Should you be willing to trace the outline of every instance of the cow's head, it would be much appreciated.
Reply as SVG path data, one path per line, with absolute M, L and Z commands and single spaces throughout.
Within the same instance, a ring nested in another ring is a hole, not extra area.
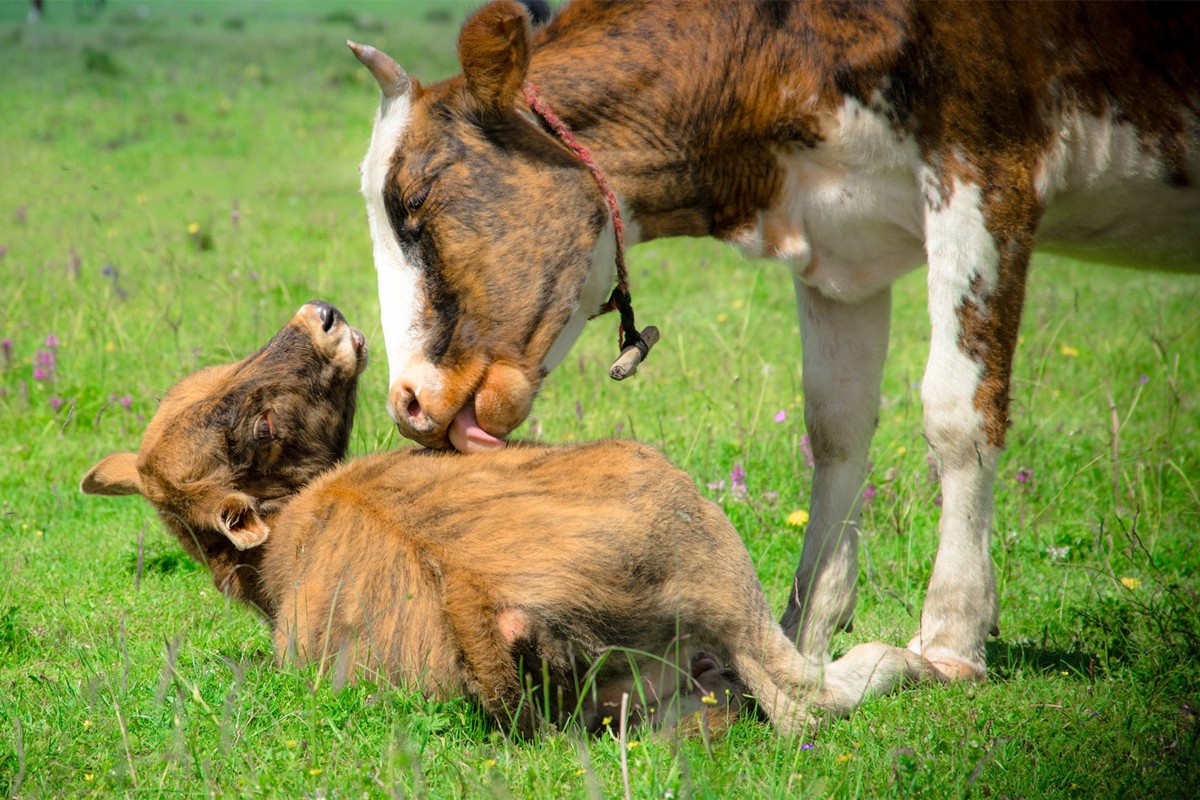
M 603 199 L 592 176 L 575 157 L 518 107 L 530 55 L 529 24 L 522 6 L 498 1 L 477 12 L 464 26 L 457 44 L 463 75 L 423 88 L 380 50 L 351 43 L 351 47 L 380 83 L 383 95 L 361 174 L 378 275 L 383 328 L 390 367 L 389 411 L 403 435 L 427 446 L 489 449 L 524 420 L 543 377 L 567 351 L 589 316 L 595 315 L 607 297 L 613 275 L 611 229 Z
M 260 350 L 235 364 L 209 367 L 180 381 L 163 398 L 144 435 L 139 452 L 109 455 L 89 471 L 80 486 L 85 493 L 103 495 L 141 494 L 149 500 L 189 551 L 209 564 L 220 584 L 219 568 L 231 565 L 236 552 L 261 545 L 270 533 L 264 519 L 273 508 L 344 457 L 354 416 L 357 378 L 366 365 L 367 353 L 363 335 L 349 326 L 336 308 L 320 300 L 303 305 L 291 321 Z

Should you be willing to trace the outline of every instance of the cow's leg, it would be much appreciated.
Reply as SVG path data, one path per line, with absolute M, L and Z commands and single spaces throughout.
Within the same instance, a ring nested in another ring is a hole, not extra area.
M 870 441 L 877 422 L 882 366 L 886 355 L 891 308 L 890 287 L 854 305 L 836 301 L 797 281 L 796 286 L 802 338 L 805 418 L 814 464 L 810 518 L 805 534 L 801 558 L 782 624 L 803 655 L 821 664 L 828 660 L 831 636 L 851 622 L 856 594 L 859 505 Z
M 993 485 L 1008 423 L 1008 394 L 1012 360 L 1023 301 L 1025 279 L 1037 213 L 1032 191 L 1010 189 L 983 197 L 975 184 L 954 181 L 926 216 L 926 243 L 929 263 L 928 300 L 931 323 L 931 351 L 922 386 L 926 436 L 939 462 L 943 503 L 939 529 L 939 546 L 917 634 L 908 647 L 922 654 L 951 679 L 982 679 L 985 674 L 985 642 L 989 633 L 996 631 L 998 607 L 989 543 L 993 511 Z

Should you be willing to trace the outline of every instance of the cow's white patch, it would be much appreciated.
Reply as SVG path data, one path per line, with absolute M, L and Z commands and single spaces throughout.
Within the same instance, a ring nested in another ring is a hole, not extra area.
M 412 263 L 402 250 L 388 219 L 383 200 L 383 191 L 392 158 L 410 118 L 411 100 L 407 94 L 382 104 L 377 115 L 368 151 L 360 167 L 362 193 L 366 202 L 368 223 L 373 243 L 373 251 L 378 283 L 381 320 L 389 367 L 389 385 L 393 384 L 410 364 L 422 362 L 425 342 L 422 333 L 416 326 L 424 301 L 420 294 L 420 265 Z
M 1047 208 L 1039 228 L 1036 245 L 1043 249 L 1085 259 L 1123 265 L 1187 271 L 1200 271 L 1200 189 L 1194 187 L 1200 179 L 1200 157 L 1194 156 L 1186 171 L 1192 187 L 1170 186 L 1167 168 L 1131 124 L 1116 122 L 1110 114 L 1102 117 L 1071 110 L 1057 119 L 1058 136 L 1042 158 L 1034 177 L 1036 190 Z M 1191 141 L 1200 140 L 1200 130 L 1191 131 Z
M 822 140 L 816 148 L 783 147 L 776 155 L 785 172 L 783 188 L 776 205 L 759 214 L 758 225 L 739 231 L 731 241 L 754 255 L 785 260 L 801 282 L 832 298 L 852 302 L 870 297 L 925 261 L 922 245 L 922 203 L 917 180 L 920 165 L 918 149 L 910 138 L 897 136 L 883 115 L 850 98 L 835 112 L 820 116 Z
M 615 254 L 616 246 L 611 217 L 595 244 L 591 256 L 588 276 L 580 296 L 579 304 L 543 359 L 543 368 L 548 373 L 561 362 L 575 342 L 589 319 L 595 315 L 608 299 L 615 284 Z M 624 203 L 618 198 L 625 227 L 625 245 L 627 250 L 640 240 L 640 228 L 630 215 Z
M 992 492 L 999 451 L 987 443 L 982 412 L 975 405 L 975 396 L 985 367 L 962 351 L 960 310 L 968 300 L 981 307 L 998 279 L 999 254 L 993 238 L 985 227 L 980 186 L 953 180 L 943 206 L 926 212 L 926 243 L 929 264 L 928 301 L 931 324 L 930 355 L 921 389 L 927 438 L 939 461 L 943 501 L 938 552 L 924 607 L 920 632 L 910 645 L 914 650 L 952 658 L 983 671 L 984 644 L 995 619 L 997 604 L 989 548 L 992 513 Z

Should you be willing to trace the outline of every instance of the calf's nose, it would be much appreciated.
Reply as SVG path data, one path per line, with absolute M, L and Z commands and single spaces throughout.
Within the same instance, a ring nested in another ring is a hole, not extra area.
M 315 299 L 306 304 L 306 307 L 316 314 L 321 324 L 323 331 L 328 332 L 339 322 L 345 322 L 345 319 L 341 312 L 333 305 L 323 300 Z

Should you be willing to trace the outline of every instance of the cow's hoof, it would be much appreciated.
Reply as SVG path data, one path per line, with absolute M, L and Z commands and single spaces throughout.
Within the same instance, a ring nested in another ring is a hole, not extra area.
M 986 672 L 967 662 L 945 656 L 929 659 L 929 663 L 939 672 L 946 681 L 955 682 L 981 682 L 986 680 Z

